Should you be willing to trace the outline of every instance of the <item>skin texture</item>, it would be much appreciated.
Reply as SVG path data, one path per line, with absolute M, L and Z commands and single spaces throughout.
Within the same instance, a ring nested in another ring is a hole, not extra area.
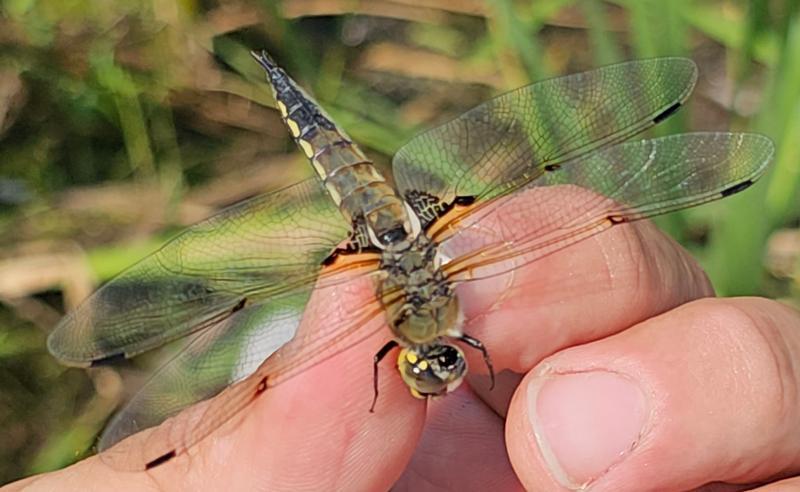
M 798 402 L 798 373 L 800 366 L 800 315 L 777 302 L 755 298 L 716 299 L 704 273 L 685 251 L 646 222 L 620 226 L 501 277 L 460 287 L 459 294 L 467 316 L 466 332 L 486 343 L 499 374 L 497 387 L 490 393 L 481 358 L 468 350 L 471 376 L 453 395 L 427 403 L 411 398 L 388 358 L 381 368 L 380 397 L 374 414 L 367 413 L 372 395 L 372 356 L 386 339 L 386 329 L 260 396 L 240 417 L 220 428 L 185 455 L 149 472 L 119 473 L 94 457 L 60 471 L 33 477 L 9 485 L 2 490 L 96 490 L 414 490 L 570 490 L 585 484 L 596 491 L 697 490 L 800 490 L 800 406 Z M 602 433 L 573 432 L 588 413 Z M 597 459 L 610 453 L 616 457 L 606 467 Z M 318 318 L 306 322 L 320 324 L 327 314 L 320 308 Z M 566 384 L 543 386 L 556 380 Z

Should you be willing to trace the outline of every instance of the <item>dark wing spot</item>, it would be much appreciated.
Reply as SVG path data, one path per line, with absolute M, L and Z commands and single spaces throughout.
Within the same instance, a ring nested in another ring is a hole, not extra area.
M 256 397 L 263 393 L 267 388 L 267 377 L 263 377 L 259 382 L 258 386 L 257 386 L 255 395 Z
M 234 313 L 244 308 L 247 302 L 247 298 L 243 298 L 232 308 L 231 313 Z
M 335 263 L 335 262 L 339 255 L 341 250 L 338 248 L 335 250 L 326 257 L 321 263 L 324 266 L 329 266 Z
M 474 196 L 459 196 L 454 199 L 453 203 L 454 205 L 463 206 L 467 206 L 471 205 L 476 201 L 476 197 Z
M 560 164 L 549 164 L 544 166 L 544 170 L 550 172 L 558 170 L 562 167 L 561 166 Z
M 170 460 L 176 456 L 176 450 L 172 450 L 168 452 L 149 462 L 145 465 L 145 469 L 148 470 L 160 465 Z
M 427 229 L 435 220 L 443 215 L 452 208 L 452 204 L 445 204 L 438 197 L 420 190 L 410 190 L 405 193 L 404 199 L 411 207 L 422 223 L 423 229 Z
M 721 197 L 726 197 L 737 193 L 744 190 L 751 186 L 755 182 L 752 180 L 749 180 L 742 182 L 735 185 L 722 191 L 721 193 Z
M 669 117 L 679 109 L 682 104 L 678 102 L 669 107 L 661 113 L 659 114 L 652 120 L 654 124 L 657 124 Z
M 100 359 L 95 360 L 91 362 L 90 367 L 107 366 L 111 365 L 115 365 L 125 360 L 126 360 L 125 354 L 121 352 L 116 354 L 110 355 Z
M 439 197 L 419 190 L 411 190 L 406 192 L 404 197 L 406 202 L 410 205 L 414 212 L 422 222 L 423 230 L 427 230 L 435 223 L 437 219 L 444 216 L 456 206 L 469 206 L 475 203 L 477 197 L 473 196 L 458 196 L 448 203 L 441 201 Z
M 607 221 L 608 219 L 610 223 L 614 225 L 623 223 L 627 221 L 625 217 L 620 215 L 610 215 L 607 217 Z
M 324 267 L 332 266 L 342 256 L 366 253 L 382 254 L 382 252 L 379 248 L 373 247 L 361 247 L 355 240 L 348 242 L 345 248 L 338 247 L 333 251 L 324 259 L 319 263 Z

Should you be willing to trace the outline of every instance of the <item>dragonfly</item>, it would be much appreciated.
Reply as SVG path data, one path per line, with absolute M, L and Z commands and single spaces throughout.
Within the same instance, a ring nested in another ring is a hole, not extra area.
M 49 352 L 65 364 L 87 367 L 133 357 L 182 338 L 186 344 L 156 372 L 109 422 L 98 443 L 102 458 L 118 469 L 145 470 L 171 461 L 241 412 L 263 393 L 387 327 L 391 340 L 377 350 L 372 363 L 375 409 L 379 362 L 395 352 L 399 375 L 416 398 L 431 398 L 456 390 L 467 372 L 465 350 L 476 350 L 492 375 L 491 351 L 464 331 L 465 320 L 456 287 L 507 273 L 615 226 L 727 197 L 748 188 L 765 172 L 774 152 L 772 141 L 759 134 L 718 132 L 688 133 L 635 141 L 627 140 L 675 114 L 689 96 L 697 80 L 697 66 L 686 58 L 660 58 L 631 61 L 537 82 L 490 99 L 451 121 L 416 136 L 398 150 L 392 160 L 392 185 L 341 127 L 265 51 L 251 53 L 262 67 L 287 130 L 318 175 L 294 185 L 245 200 L 186 230 L 106 284 L 61 320 L 48 339 Z M 335 304 L 350 286 L 366 286 L 371 295 L 319 326 L 302 323 L 318 304 Z M 181 411 L 199 402 L 191 418 L 181 418 Z M 144 439 L 125 439 L 147 428 L 153 428 Z M 322 303 L 310 303 L 311 296 L 321 296 Z

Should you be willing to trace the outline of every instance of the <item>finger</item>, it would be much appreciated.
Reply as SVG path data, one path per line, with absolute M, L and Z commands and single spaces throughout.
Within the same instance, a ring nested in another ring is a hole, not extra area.
M 512 491 L 523 490 L 511 467 L 505 447 L 504 430 L 504 421 L 488 408 L 465 384 L 445 398 L 433 400 L 429 403 L 427 424 L 411 461 L 398 482 L 391 489 L 396 491 L 449 490 L 481 490 Z
M 800 315 L 786 306 L 759 298 L 735 299 L 707 299 L 694 302 L 647 321 L 613 337 L 569 349 L 547 359 L 524 379 L 511 402 L 506 433 L 511 461 L 522 482 L 532 490 L 565 490 L 590 485 L 593 491 L 689 490 L 714 481 L 736 484 L 760 483 L 800 472 L 800 407 L 799 403 Z
M 383 325 L 380 330 L 358 343 L 275 387 L 270 387 L 240 413 L 182 454 L 146 472 L 122 474 L 135 491 L 147 485 L 160 490 L 309 490 L 365 490 L 388 489 L 399 476 L 410 458 L 424 424 L 425 402 L 413 399 L 388 362 L 381 369 L 380 394 L 375 413 L 368 412 L 373 396 L 372 360 L 374 355 L 386 341 L 389 332 Z M 298 336 L 308 332 L 317 333 L 336 325 L 348 312 L 350 306 L 362 306 L 365 298 L 372 295 L 371 289 L 352 289 L 336 286 L 338 304 L 328 303 L 330 299 L 316 292 L 311 299 Z M 93 458 L 65 471 L 42 477 L 41 484 L 60 484 L 58 490 L 66 490 L 63 476 L 71 476 L 75 491 L 103 487 L 116 472 L 99 459 Z M 190 422 L 194 416 L 203 415 L 195 406 L 178 416 L 179 421 Z M 129 438 L 145 443 L 148 430 Z M 303 356 L 314 357 L 314 352 Z M 356 330 L 356 340 L 361 337 Z M 171 428 L 181 429 L 181 424 Z
M 795 477 L 783 480 L 767 485 L 753 489 L 749 489 L 753 492 L 796 492 L 800 491 L 800 477 Z
M 148 476 L 142 474 L 120 473 L 111 469 L 100 461 L 98 457 L 94 456 L 59 471 L 29 477 L 0 488 L 1 492 L 50 492 L 55 490 L 68 492 L 73 491 L 89 491 L 112 490 L 120 492 L 154 490 L 155 486 Z
M 13 484 L 14 490 L 42 491 L 131 490 L 388 490 L 402 472 L 411 456 L 424 423 L 424 402 L 412 399 L 401 380 L 393 374 L 384 374 L 381 394 L 376 413 L 368 413 L 372 397 L 371 357 L 383 341 L 379 334 L 270 390 L 246 409 L 241 419 L 233 421 L 202 441 L 188 453 L 146 472 L 119 472 L 108 465 L 97 455 L 66 469 L 32 478 L 32 482 Z
M 223 430 L 200 443 L 187 460 L 191 465 L 186 476 L 187 482 L 200 488 L 213 484 L 213 490 L 239 485 L 242 489 L 287 490 L 365 490 L 386 489 L 399 477 L 413 450 L 424 423 L 425 403 L 412 398 L 400 379 L 390 370 L 391 362 L 384 363 L 380 375 L 381 390 L 375 413 L 369 411 L 373 396 L 373 356 L 383 345 L 390 333 L 379 318 L 374 335 L 283 383 L 264 392 L 246 412 L 241 423 L 228 432 Z M 362 306 L 373 294 L 371 280 L 363 279 L 357 282 L 316 291 L 310 301 L 297 337 L 316 336 L 333 329 L 339 334 L 340 321 L 348 317 L 352 306 Z M 370 326 L 356 326 L 354 341 L 361 337 L 359 330 L 370 330 Z M 316 357 L 314 353 L 304 353 L 303 357 Z
M 494 411 L 495 414 L 502 418 L 506 417 L 509 404 L 518 386 L 524 375 L 507 369 L 497 372 L 494 376 L 494 380 L 488 375 L 471 373 L 467 375 L 467 380 L 475 394 Z
M 384 337 L 376 336 L 277 387 L 269 398 L 258 401 L 241 426 L 232 435 L 205 441 L 200 450 L 204 455 L 199 461 L 207 465 L 196 474 L 199 483 L 207 483 L 209 477 L 231 474 L 230 462 L 235 461 L 242 463 L 232 471 L 245 489 L 254 483 L 262 484 L 264 490 L 295 490 L 307 488 L 326 490 L 366 490 L 387 489 L 400 474 L 411 455 L 424 423 L 424 402 L 413 400 L 401 380 L 387 370 L 383 371 L 381 392 L 375 413 L 369 412 L 372 395 L 372 356 L 382 344 Z M 218 484 L 231 483 L 229 475 Z
M 704 272 L 687 252 L 647 220 L 615 227 L 523 266 L 505 275 L 460 285 L 457 291 L 466 316 L 465 332 L 480 340 L 486 345 L 496 369 L 524 374 L 545 357 L 567 347 L 603 338 L 623 330 L 632 325 L 697 298 L 713 295 L 713 290 Z M 545 188 L 520 193 L 483 221 L 481 230 L 514 230 L 519 235 L 534 231 L 554 213 L 554 208 L 538 208 L 533 205 L 552 202 L 553 207 L 563 206 L 564 200 L 557 196 L 550 200 L 541 197 L 559 191 Z M 497 393 L 488 391 L 489 385 L 474 384 L 473 388 L 502 416 L 508 401 Z M 486 372 L 483 362 L 473 351 L 468 351 L 471 373 Z M 455 239 L 469 243 L 472 238 L 463 233 Z M 519 209 L 529 211 L 524 221 L 519 219 Z

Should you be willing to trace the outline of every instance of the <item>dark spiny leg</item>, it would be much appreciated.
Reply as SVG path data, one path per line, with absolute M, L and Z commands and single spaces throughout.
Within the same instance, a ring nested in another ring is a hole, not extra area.
M 376 404 L 378 396 L 378 366 L 382 359 L 393 349 L 399 345 L 397 341 L 391 340 L 384 345 L 375 355 L 373 361 L 373 378 L 374 396 L 372 404 L 370 408 L 370 413 L 374 413 L 374 408 Z
M 495 379 L 493 367 L 488 352 L 483 344 L 478 340 L 466 334 L 462 334 L 462 335 L 458 340 L 462 341 L 471 347 L 477 349 L 482 353 L 484 361 L 489 371 L 490 376 L 491 380 L 490 391 L 494 388 L 495 384 Z

